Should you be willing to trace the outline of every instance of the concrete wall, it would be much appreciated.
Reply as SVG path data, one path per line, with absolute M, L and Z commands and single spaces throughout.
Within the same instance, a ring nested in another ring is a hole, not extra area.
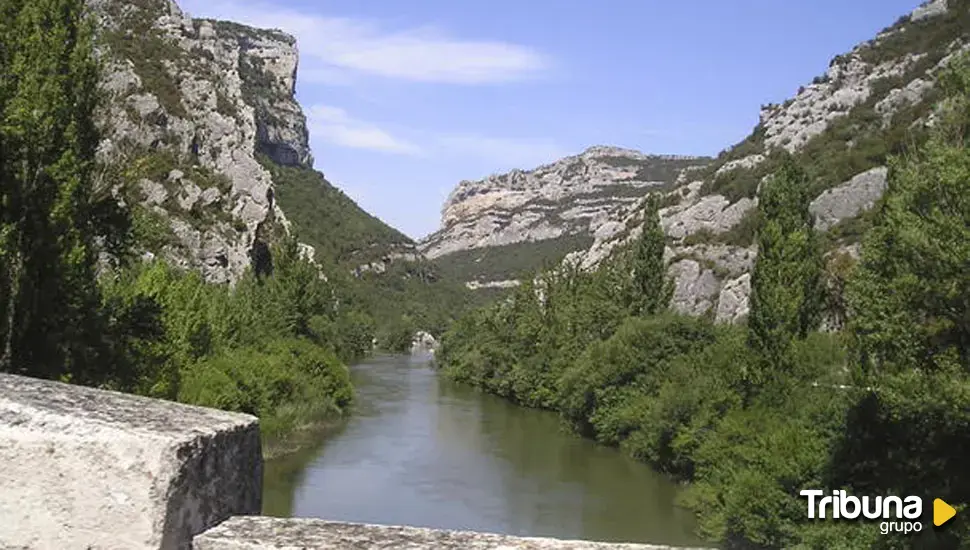
M 403 527 L 353 524 L 310 519 L 286 519 L 258 517 L 261 506 L 262 464 L 258 423 L 255 417 L 47 381 L 0 374 L 0 549 L 101 550 L 219 550 L 416 549 L 671 550 L 664 546 L 597 543 Z

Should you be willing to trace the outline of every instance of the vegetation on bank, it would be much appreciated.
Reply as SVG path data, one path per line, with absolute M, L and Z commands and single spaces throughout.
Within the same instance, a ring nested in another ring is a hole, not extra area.
M 0 371 L 79 383 L 255 414 L 271 439 L 344 410 L 353 398 L 346 363 L 372 349 L 373 319 L 357 310 L 340 305 L 336 291 L 315 266 L 302 259 L 294 239 L 282 239 L 273 246 L 271 262 L 247 273 L 234 287 L 206 283 L 198 273 L 178 269 L 158 259 L 147 263 L 139 257 L 146 237 L 164 238 L 166 221 L 136 207 L 128 212 L 110 192 L 122 180 L 117 171 L 98 166 L 94 155 L 100 139 L 94 120 L 98 99 L 99 69 L 92 50 L 92 27 L 83 22 L 84 1 L 48 0 L 37 2 L 5 2 L 0 24 L 0 168 Z
M 931 528 L 932 500 L 939 497 L 960 508 L 970 502 L 970 487 L 961 469 L 970 444 L 970 276 L 970 148 L 970 61 L 963 57 L 941 78 L 936 123 L 925 144 L 904 149 L 892 160 L 887 194 L 869 218 L 861 260 L 826 271 L 808 210 L 809 184 L 817 169 L 800 164 L 804 159 L 779 156 L 776 173 L 762 188 L 755 237 L 760 253 L 752 275 L 751 312 L 746 326 L 723 326 L 666 312 L 670 292 L 663 279 L 663 240 L 654 198 L 648 201 L 643 236 L 593 273 L 567 268 L 542 273 L 513 292 L 510 299 L 463 316 L 444 337 L 438 360 L 447 375 L 528 406 L 557 410 L 572 430 L 622 450 L 689 485 L 682 502 L 697 513 L 702 534 L 728 548 L 852 549 L 857 548 L 959 548 L 970 544 L 970 522 L 959 514 L 943 529 Z M 883 535 L 872 521 L 809 521 L 801 489 L 844 490 L 857 495 L 916 495 L 924 498 L 923 531 L 916 535 Z M 850 314 L 845 331 L 833 334 L 817 332 L 821 313 L 833 299 L 844 300 Z M 845 292 L 834 298 L 826 288 Z
M 278 203 L 286 214 L 300 240 L 314 247 L 317 261 L 325 267 L 337 298 L 342 307 L 357 311 L 361 318 L 368 318 L 379 348 L 391 352 L 409 351 L 414 334 L 420 329 L 439 336 L 456 316 L 472 304 L 486 300 L 488 295 L 475 296 L 463 285 L 461 280 L 442 270 L 438 264 L 421 259 L 388 258 L 383 272 L 358 270 L 360 266 L 383 261 L 392 253 L 414 253 L 412 240 L 364 211 L 340 190 L 332 186 L 320 172 L 306 167 L 282 167 L 264 157 L 261 164 L 273 175 Z

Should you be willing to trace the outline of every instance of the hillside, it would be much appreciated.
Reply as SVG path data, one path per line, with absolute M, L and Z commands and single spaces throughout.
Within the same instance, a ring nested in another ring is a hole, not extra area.
M 442 209 L 441 229 L 421 241 L 419 248 L 427 257 L 435 259 L 445 272 L 475 288 L 503 287 L 515 283 L 517 278 L 558 262 L 568 253 L 590 247 L 601 225 L 613 214 L 638 200 L 649 189 L 663 189 L 673 184 L 681 171 L 686 167 L 702 165 L 709 159 L 690 157 L 646 155 L 635 151 L 613 147 L 597 146 L 550 164 L 526 171 L 517 170 L 476 181 L 462 181 L 451 193 Z
M 965 0 L 939 0 L 925 4 L 881 32 L 877 37 L 832 60 L 826 72 L 800 88 L 795 96 L 780 104 L 762 106 L 759 124 L 746 139 L 727 149 L 701 171 L 681 174 L 682 185 L 663 194 L 661 218 L 668 240 L 669 275 L 675 279 L 674 309 L 696 315 L 710 315 L 722 322 L 739 322 L 747 316 L 751 268 L 757 252 L 753 244 L 759 183 L 778 167 L 780 149 L 790 152 L 808 169 L 817 230 L 825 234 L 831 280 L 837 288 L 841 274 L 857 253 L 857 245 L 869 222 L 866 213 L 877 202 L 886 186 L 886 159 L 909 143 L 920 143 L 933 118 L 932 107 L 939 97 L 935 81 L 938 70 L 966 48 L 970 26 L 970 3 Z M 638 235 L 641 214 L 638 202 L 615 211 L 596 234 L 594 244 L 568 258 L 589 269 L 608 258 L 612 249 Z M 830 322 L 838 322 L 843 313 L 834 294 Z
M 970 3 L 965 0 L 934 0 L 905 15 L 874 38 L 833 59 L 825 72 L 799 88 L 794 96 L 780 104 L 762 105 L 759 122 L 748 137 L 711 159 L 656 157 L 619 149 L 598 147 L 529 172 L 518 171 L 458 185 L 443 206 L 442 229 L 423 241 L 419 247 L 457 278 L 473 282 L 471 287 L 512 286 L 520 276 L 555 262 L 562 255 L 588 269 L 600 264 L 618 246 L 638 236 L 643 198 L 649 190 L 663 193 L 661 217 L 668 240 L 669 275 L 677 282 L 672 306 L 679 312 L 712 316 L 722 322 L 738 322 L 746 316 L 751 270 L 756 253 L 753 243 L 758 184 L 778 166 L 780 150 L 789 151 L 809 168 L 817 230 L 825 232 L 834 279 L 852 256 L 868 221 L 865 212 L 877 202 L 885 187 L 887 158 L 911 140 L 919 142 L 926 126 L 932 122 L 931 108 L 938 97 L 935 85 L 937 71 L 967 47 L 967 33 L 970 28 Z
M 229 22 L 189 18 L 170 0 L 95 0 L 90 3 L 98 16 L 100 47 L 106 54 L 103 88 L 107 97 L 102 120 L 106 135 L 101 148 L 102 159 L 121 173 L 117 190 L 135 209 L 154 235 L 142 241 L 148 252 L 162 255 L 181 265 L 200 269 L 209 281 L 233 281 L 246 269 L 256 243 L 271 240 L 275 231 L 289 229 L 291 222 L 283 211 L 288 205 L 294 212 L 299 230 L 309 243 L 319 247 L 320 261 L 350 261 L 355 248 L 393 248 L 410 240 L 363 211 L 313 169 L 305 116 L 294 98 L 298 60 L 295 39 L 279 31 L 255 29 Z
M 236 282 L 249 266 L 267 264 L 271 247 L 285 234 L 295 235 L 301 242 L 301 249 L 325 270 L 342 295 L 376 319 L 378 327 L 406 315 L 415 323 L 437 326 L 462 306 L 466 297 L 418 253 L 412 240 L 362 209 L 314 168 L 304 112 L 294 98 L 298 63 L 297 44 L 292 37 L 280 31 L 257 29 L 230 22 L 191 18 L 170 0 L 92 0 L 89 4 L 97 15 L 98 46 L 104 55 L 103 89 L 106 99 L 100 116 L 104 135 L 99 154 L 118 197 L 129 206 L 135 221 L 135 244 L 146 257 L 160 257 L 177 266 L 198 270 L 209 283 Z M 444 306 L 433 297 L 448 296 Z
M 504 299 L 461 318 L 445 335 L 436 359 L 445 375 L 521 405 L 555 411 L 569 431 L 615 448 L 686 485 L 680 503 L 696 514 L 699 535 L 723 548 L 967 549 L 970 527 L 965 517 L 943 526 L 929 523 L 928 498 L 913 496 L 912 529 L 894 529 L 873 521 L 825 522 L 805 515 L 805 487 L 843 495 L 929 495 L 964 510 L 970 490 L 959 482 L 970 421 L 970 279 L 966 275 L 970 250 L 970 54 L 965 42 L 970 28 L 970 1 L 936 1 L 921 6 L 872 40 L 833 60 L 828 71 L 783 104 L 764 106 L 756 131 L 700 171 L 685 175 L 675 187 L 632 204 L 601 226 L 593 247 L 572 254 L 563 264 L 527 279 Z

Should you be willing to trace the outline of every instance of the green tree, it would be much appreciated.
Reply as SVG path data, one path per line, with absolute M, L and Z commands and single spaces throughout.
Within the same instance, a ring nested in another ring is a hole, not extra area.
M 660 222 L 659 209 L 659 197 L 652 193 L 647 196 L 644 204 L 642 232 L 634 248 L 632 258 L 632 266 L 631 304 L 634 314 L 643 316 L 659 313 L 667 308 L 673 293 L 673 285 L 666 273 L 666 266 L 664 261 L 665 235 Z
M 786 156 L 779 171 L 765 183 L 759 198 L 759 213 L 762 221 L 757 235 L 758 255 L 752 274 L 751 291 L 751 311 L 748 322 L 749 330 L 749 344 L 761 359 L 748 375 L 748 382 L 756 387 L 766 382 L 774 369 L 791 370 L 791 347 L 794 339 L 803 338 L 818 325 L 821 306 L 822 288 L 822 262 L 813 227 L 813 220 L 808 208 L 810 200 L 805 174 L 790 156 Z
M 849 285 L 850 329 L 858 372 L 857 385 L 871 387 L 851 411 L 834 460 L 838 480 L 878 493 L 917 494 L 941 498 L 954 505 L 970 505 L 970 484 L 963 472 L 970 447 L 970 268 L 970 152 L 966 140 L 970 126 L 970 62 L 964 57 L 940 79 L 946 99 L 937 112 L 937 123 L 926 145 L 892 162 L 885 199 L 863 244 L 862 258 Z M 970 539 L 970 522 L 958 515 L 943 533 L 924 533 L 914 540 L 899 541 L 896 547 L 963 548 Z
M 9 1 L 2 2 L 0 62 L 0 247 L 0 370 L 46 377 L 72 376 L 75 380 L 97 382 L 107 377 L 111 362 L 101 357 L 103 322 L 96 276 L 98 253 L 96 238 L 110 234 L 94 185 L 95 151 L 100 139 L 93 119 L 97 101 L 98 69 L 92 49 L 92 26 L 85 20 L 82 0 L 41 0 L 25 2 Z
M 950 97 L 940 111 L 939 121 L 934 135 L 926 145 L 912 155 L 892 161 L 888 188 L 874 227 L 867 236 L 857 275 L 849 285 L 849 303 L 853 313 L 851 327 L 855 336 L 861 363 L 868 372 L 900 373 L 915 369 L 938 369 L 954 363 L 967 367 L 970 350 L 970 275 L 970 158 L 965 141 L 970 125 L 970 63 L 965 59 L 942 78 L 945 93 Z

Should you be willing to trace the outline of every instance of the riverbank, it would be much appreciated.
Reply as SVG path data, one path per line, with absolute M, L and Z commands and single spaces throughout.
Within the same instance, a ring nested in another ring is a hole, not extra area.
M 392 524 L 501 533 L 509 535 L 697 546 L 701 541 L 691 534 L 696 525 L 690 513 L 675 506 L 679 487 L 623 454 L 561 431 L 555 414 L 522 408 L 448 380 L 431 367 L 431 355 L 374 355 L 351 368 L 351 378 L 357 393 L 352 414 L 342 423 L 296 452 L 276 457 L 265 465 L 264 514 L 276 516 L 313 517 L 360 523 Z
M 352 414 L 352 409 L 339 413 L 332 412 L 320 417 L 311 419 L 287 431 L 264 437 L 262 444 L 263 459 L 269 461 L 282 459 L 290 455 L 296 454 L 315 446 L 316 442 L 337 430 L 346 423 L 350 414 Z

